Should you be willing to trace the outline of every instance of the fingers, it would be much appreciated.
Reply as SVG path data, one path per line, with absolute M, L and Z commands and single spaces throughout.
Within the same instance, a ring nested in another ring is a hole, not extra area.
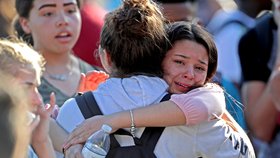
M 95 117 L 90 118 L 86 120 L 74 129 L 74 131 L 70 134 L 68 138 L 64 144 L 64 148 L 66 148 L 66 149 L 73 145 L 80 143 L 84 143 L 90 136 L 93 133 L 99 129 L 100 129 L 103 121 L 100 119 L 103 117 L 99 117 L 95 116 Z
M 53 91 L 50 95 L 50 104 L 46 104 L 45 108 L 49 116 L 50 116 L 55 119 L 56 119 L 57 115 L 58 115 L 59 109 L 58 105 L 56 105 L 56 99 L 55 94 Z
M 82 152 L 82 150 L 83 146 L 81 144 L 77 144 L 73 146 L 72 146 L 68 149 L 65 151 L 65 158 L 84 158 L 81 152 Z
M 74 145 L 80 144 L 83 143 L 81 144 L 85 143 L 84 138 L 85 137 L 74 137 L 74 138 L 67 142 L 63 147 L 65 149 L 67 149 Z
M 56 100 L 55 93 L 53 91 L 50 95 L 50 102 L 51 106 L 57 105 L 56 104 Z
M 85 74 L 82 73 L 81 76 L 79 85 L 78 90 L 78 92 L 82 92 L 94 90 L 98 87 L 98 85 L 106 80 L 109 76 L 109 75 L 102 71 L 97 71 L 93 70 L 95 71 L 90 71 Z
M 58 115 L 59 111 L 59 107 L 56 105 L 55 104 L 53 111 L 51 113 L 50 117 L 54 119 L 56 119 Z
M 106 80 L 109 76 L 109 75 L 102 71 L 90 71 L 92 72 L 88 72 L 86 75 L 86 90 L 95 90 L 98 86 L 98 85 Z
M 74 130 L 69 136 L 64 145 L 64 149 L 65 147 L 66 149 L 73 145 L 81 143 L 84 143 L 86 141 L 89 136 L 87 136 L 91 134 L 87 132 L 89 131 L 87 130 L 81 125 L 75 129 Z
M 40 121 L 40 118 L 37 114 L 36 116 L 32 121 L 30 124 L 30 126 L 29 126 L 32 132 L 36 127 L 37 127 Z

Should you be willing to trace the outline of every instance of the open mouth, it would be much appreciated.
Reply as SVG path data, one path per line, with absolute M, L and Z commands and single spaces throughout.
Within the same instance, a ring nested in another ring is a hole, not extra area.
M 62 32 L 55 37 L 57 38 L 66 38 L 71 37 L 71 34 L 67 32 Z
M 189 85 L 178 82 L 175 82 L 175 84 L 184 88 L 189 88 L 191 86 Z
M 188 91 L 189 91 L 189 90 L 191 86 L 187 84 L 185 84 L 178 82 L 174 82 L 177 88 L 176 87 L 177 91 L 184 93 Z

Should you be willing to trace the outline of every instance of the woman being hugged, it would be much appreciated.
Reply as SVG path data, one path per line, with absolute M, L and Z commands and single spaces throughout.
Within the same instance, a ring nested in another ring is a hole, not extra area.
M 222 88 L 210 82 L 216 71 L 217 65 L 217 49 L 210 34 L 198 25 L 185 22 L 176 22 L 169 25 L 167 29 L 169 41 L 172 45 L 167 52 L 162 64 L 164 73 L 163 77 L 169 86 L 169 92 L 173 94 L 170 100 L 154 105 L 137 109 L 124 111 L 106 116 L 96 116 L 86 120 L 72 132 L 65 146 L 66 148 L 73 144 L 85 142 L 90 135 L 101 127 L 102 124 L 106 124 L 111 125 L 114 131 L 120 128 L 128 128 L 134 125 L 138 128 L 135 132 L 139 132 L 139 127 L 153 127 L 172 126 L 166 127 L 160 138 L 154 151 L 158 157 L 196 157 L 219 158 L 229 157 L 234 158 L 246 157 L 254 158 L 255 156 L 252 145 L 247 135 L 226 110 L 224 92 Z M 171 147 L 176 145 L 176 149 Z M 107 104 L 108 107 L 113 104 Z
M 19 17 L 15 23 L 15 27 L 18 34 L 22 38 L 33 45 L 35 49 L 43 55 L 46 61 L 45 70 L 41 79 L 42 83 L 39 88 L 39 91 L 43 97 L 44 102 L 49 102 L 50 100 L 49 93 L 55 92 L 57 99 L 57 104 L 61 107 L 65 100 L 73 96 L 77 91 L 81 75 L 81 73 L 86 73 L 87 71 L 95 69 L 83 61 L 73 55 L 72 49 L 79 36 L 81 27 L 81 19 L 80 15 L 79 4 L 77 0 L 54 0 L 56 1 L 48 0 L 16 0 L 16 9 Z

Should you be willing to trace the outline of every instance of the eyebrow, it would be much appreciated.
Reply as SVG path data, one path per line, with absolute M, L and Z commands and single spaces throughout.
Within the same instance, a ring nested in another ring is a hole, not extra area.
M 46 4 L 41 6 L 40 6 L 38 10 L 40 10 L 47 7 L 56 7 L 56 4 Z
M 179 54 L 175 54 L 175 56 L 178 56 L 186 59 L 190 59 L 188 58 L 190 57 Z M 207 66 L 208 64 L 205 62 L 201 60 L 199 60 L 200 63 Z
M 40 6 L 38 10 L 40 10 L 47 7 L 56 7 L 56 4 L 46 4 L 41 6 Z M 77 5 L 77 4 L 73 2 L 68 2 L 70 3 L 64 3 L 63 6 L 65 7 L 71 5 Z

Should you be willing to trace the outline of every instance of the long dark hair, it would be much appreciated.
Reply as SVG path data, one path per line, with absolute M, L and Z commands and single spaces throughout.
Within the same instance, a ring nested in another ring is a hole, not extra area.
M 192 22 L 178 21 L 180 22 L 176 22 L 169 24 L 167 28 L 168 38 L 169 39 L 171 44 L 173 44 L 177 41 L 186 39 L 197 43 L 202 45 L 207 51 L 209 59 L 207 76 L 206 81 L 206 82 L 210 81 L 215 74 L 216 72 L 218 59 L 218 55 L 216 46 L 212 37 L 204 28 L 197 24 L 191 23 Z M 171 49 L 173 45 L 170 45 L 169 49 Z

